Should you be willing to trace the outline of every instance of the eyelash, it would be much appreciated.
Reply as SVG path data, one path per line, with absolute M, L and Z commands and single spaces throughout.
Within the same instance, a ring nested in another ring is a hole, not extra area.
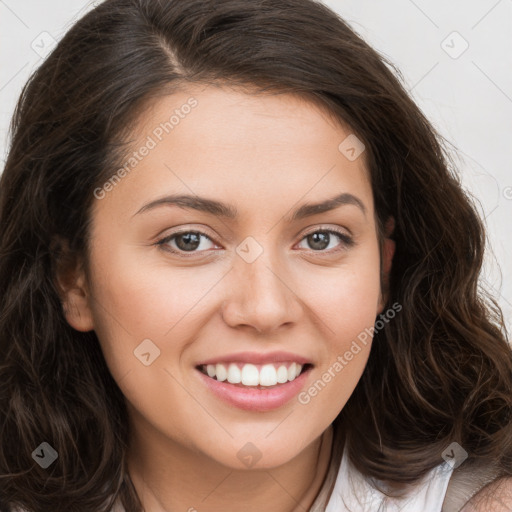
M 174 248 L 165 247 L 170 241 L 179 236 L 185 234 L 194 233 L 206 238 L 213 243 L 215 243 L 209 236 L 202 232 L 197 230 L 190 230 L 190 229 L 173 233 L 157 241 L 155 244 L 164 250 L 173 254 L 177 254 L 181 257 L 191 257 L 204 251 L 187 251 L 172 249 Z M 333 254 L 351 247 L 355 245 L 353 238 L 341 231 L 331 228 L 329 229 L 317 229 L 306 234 L 301 238 L 300 242 L 309 236 L 318 233 L 327 233 L 336 235 L 342 242 L 343 247 L 327 250 L 329 251 L 321 250 L 311 250 L 316 253 Z

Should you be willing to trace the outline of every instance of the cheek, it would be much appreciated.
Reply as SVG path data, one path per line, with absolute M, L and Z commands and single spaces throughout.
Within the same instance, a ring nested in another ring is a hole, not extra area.
M 351 370 L 344 373 L 349 374 L 353 369 L 357 374 L 364 366 L 365 360 L 368 355 L 364 349 L 370 347 L 371 337 L 367 333 L 374 325 L 377 315 L 380 290 L 378 272 L 364 274 L 353 272 L 345 274 L 322 291 L 318 290 L 314 298 L 315 309 L 325 325 L 324 331 L 329 347 L 328 361 L 323 362 L 331 364 L 339 356 L 343 356 L 346 352 L 350 351 L 354 341 L 361 340 L 365 342 L 360 349 L 354 348 L 353 351 L 358 353 L 357 361 L 350 364 Z M 349 353 L 347 357 L 352 362 L 352 358 Z
M 309 304 L 321 320 L 322 328 L 326 342 L 317 372 L 316 379 L 308 389 L 299 398 L 299 402 L 306 406 L 323 410 L 334 419 L 344 406 L 358 383 L 367 362 L 371 348 L 373 327 L 377 316 L 380 291 L 380 276 L 378 250 L 376 246 L 366 252 L 360 251 L 355 259 L 347 260 L 347 264 L 328 273 L 324 272 L 308 273 L 302 284 L 307 287 L 310 299 Z
M 193 308 L 205 294 L 205 278 L 200 286 L 190 269 L 171 273 L 168 266 L 156 266 L 149 262 L 142 262 L 132 249 L 118 250 L 113 243 L 107 252 L 97 251 L 92 260 L 91 272 L 94 285 L 93 311 L 96 331 L 109 370 L 131 408 L 133 413 L 141 414 L 146 418 L 155 418 L 155 411 L 159 411 L 158 419 L 165 418 L 165 425 L 176 427 L 180 421 L 186 421 L 179 415 L 189 413 L 193 402 L 183 386 L 177 385 L 175 379 L 182 380 L 182 376 L 175 374 L 176 364 L 190 337 L 200 323 L 197 316 L 201 311 L 200 307 Z M 176 404 L 182 404 L 183 413 L 176 414 Z M 215 283 L 213 279 L 208 289 Z
M 98 249 L 94 257 L 95 264 L 92 269 L 93 277 L 95 283 L 94 294 L 97 303 L 106 307 L 97 309 L 98 316 L 105 319 L 108 324 L 118 321 L 114 328 L 123 328 L 127 331 L 147 336 L 151 334 L 161 336 L 181 317 L 194 300 L 198 300 L 201 294 L 201 287 L 194 283 L 194 273 L 184 268 L 170 272 L 169 266 L 163 261 L 159 263 L 138 256 L 141 251 L 133 247 L 112 243 L 106 251 Z M 107 307 L 111 315 L 105 315 Z M 149 253 L 156 249 L 146 249 Z
M 325 323 L 329 337 L 335 344 L 340 344 L 340 349 L 349 340 L 354 338 L 367 327 L 373 326 L 378 312 L 381 288 L 380 283 L 380 263 L 377 246 L 356 253 L 337 268 L 311 270 L 302 274 L 301 285 L 305 295 L 309 297 L 308 301 Z
M 91 267 L 92 280 L 94 284 L 92 305 L 96 332 L 102 346 L 106 360 L 113 372 L 126 372 L 136 361 L 134 351 L 145 339 L 149 339 L 160 349 L 161 353 L 156 361 L 160 365 L 182 350 L 183 346 L 196 328 L 201 325 L 201 319 L 205 314 L 206 295 L 216 284 L 224 272 L 213 266 L 208 270 L 197 271 L 188 267 L 172 267 L 162 258 L 156 263 L 153 258 L 142 259 L 133 247 L 118 247 L 113 243 L 108 246 L 108 251 L 98 248 L 91 259 L 94 263 Z

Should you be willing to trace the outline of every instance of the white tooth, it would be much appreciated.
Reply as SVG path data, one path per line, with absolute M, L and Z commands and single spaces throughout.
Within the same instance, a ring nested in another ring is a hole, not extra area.
M 286 383 L 288 380 L 288 371 L 285 365 L 282 365 L 278 368 L 277 373 L 277 382 L 280 383 Z
M 241 372 L 239 368 L 236 364 L 232 363 L 229 366 L 227 374 L 227 381 L 233 384 L 236 384 L 241 382 Z
M 296 376 L 297 378 L 300 374 L 302 370 L 303 366 L 304 365 L 298 364 L 297 363 L 296 370 Z
M 295 379 L 296 375 L 296 364 L 297 363 L 293 362 L 288 369 L 288 380 L 291 381 Z
M 215 375 L 215 365 L 209 364 L 208 364 L 206 368 L 208 376 L 210 377 L 214 377 Z
M 251 364 L 245 364 L 242 369 L 241 374 L 241 380 L 242 384 L 251 386 L 255 386 L 259 385 L 259 374 L 258 370 L 256 366 Z
M 275 367 L 272 364 L 268 364 L 261 367 L 259 378 L 259 384 L 263 386 L 272 386 L 277 384 L 277 375 Z
M 218 381 L 222 381 L 226 380 L 227 376 L 227 371 L 224 365 L 222 364 L 217 364 L 215 368 L 216 377 Z

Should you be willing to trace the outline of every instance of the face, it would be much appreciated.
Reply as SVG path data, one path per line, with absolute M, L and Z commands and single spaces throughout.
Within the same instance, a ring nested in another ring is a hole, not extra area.
M 125 160 L 132 163 L 97 192 L 93 211 L 89 277 L 80 296 L 70 294 L 69 324 L 81 331 L 95 329 L 110 371 L 125 396 L 133 431 L 206 457 L 231 468 L 244 468 L 240 449 L 253 450 L 261 456 L 254 467 L 270 468 L 290 460 L 325 431 L 346 403 L 361 376 L 369 354 L 371 339 L 364 345 L 357 336 L 372 326 L 383 307 L 380 285 L 380 259 L 372 193 L 363 153 L 357 158 L 338 147 L 352 132 L 333 122 L 320 108 L 293 95 L 254 95 L 225 88 L 196 86 L 156 101 L 133 129 L 133 142 Z M 297 378 L 297 362 L 303 366 Z

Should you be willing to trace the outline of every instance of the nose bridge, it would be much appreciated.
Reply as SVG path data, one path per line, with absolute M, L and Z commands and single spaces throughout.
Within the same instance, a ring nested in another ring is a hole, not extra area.
M 267 302 L 280 301 L 284 296 L 283 283 L 278 274 L 284 273 L 279 263 L 279 259 L 274 250 L 270 246 L 268 237 L 264 248 L 262 243 L 250 239 L 241 243 L 237 249 L 238 258 L 235 263 L 236 273 L 240 276 L 241 284 L 259 304 Z
M 271 237 L 267 237 L 265 243 L 249 236 L 237 247 L 233 265 L 233 277 L 235 282 L 230 291 L 228 303 L 225 308 L 225 320 L 230 324 L 238 323 L 251 325 L 260 331 L 275 329 L 281 325 L 296 320 L 300 308 L 294 293 L 286 282 L 287 274 L 285 267 L 280 264 L 282 260 L 276 252 L 269 247 Z

